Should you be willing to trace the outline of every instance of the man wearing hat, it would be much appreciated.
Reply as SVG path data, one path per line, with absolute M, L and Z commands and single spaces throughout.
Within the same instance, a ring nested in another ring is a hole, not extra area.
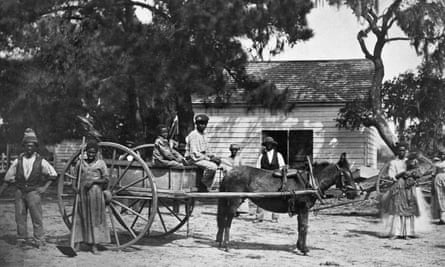
M 24 151 L 17 159 L 13 161 L 4 178 L 5 183 L 13 183 L 17 189 L 15 193 L 15 215 L 17 226 L 17 243 L 21 246 L 25 245 L 27 240 L 27 214 L 29 209 L 33 226 L 34 244 L 37 248 L 44 244 L 44 233 L 42 215 L 41 194 L 44 193 L 52 181 L 57 177 L 57 173 L 51 165 L 36 152 L 38 146 L 38 142 L 36 134 L 31 128 L 25 130 L 22 142 Z M 0 189 L 0 195 L 5 187 L 5 186 Z
M 227 160 L 227 164 L 232 167 L 244 165 L 241 157 L 239 154 L 240 146 L 236 144 L 231 144 L 229 148 L 230 152 L 230 155 Z
M 185 157 L 189 160 L 191 164 L 199 167 L 205 170 L 201 182 L 209 188 L 212 185 L 215 173 L 217 169 L 221 162 L 221 159 L 209 153 L 209 149 L 207 139 L 205 132 L 209 118 L 206 114 L 198 114 L 195 118 L 195 128 L 186 138 L 186 150 Z
M 284 159 L 281 153 L 276 150 L 278 144 L 271 136 L 266 136 L 262 144 L 265 148 L 258 158 L 256 166 L 259 168 L 269 170 L 274 170 L 283 168 L 285 165 Z M 262 222 L 264 218 L 264 211 L 261 207 L 257 207 L 256 216 L 255 222 Z M 272 222 L 278 222 L 278 214 L 272 212 Z

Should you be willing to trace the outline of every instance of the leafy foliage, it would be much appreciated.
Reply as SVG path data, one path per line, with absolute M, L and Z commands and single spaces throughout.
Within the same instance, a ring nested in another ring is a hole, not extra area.
M 136 1 L 126 0 L 42 0 L 25 2 L 8 0 L 0 2 L 0 49 L 8 61 L 12 58 L 19 58 L 19 68 L 13 69 L 6 67 L 4 71 L 17 73 L 13 88 L 10 81 L 0 80 L 0 87 L 8 91 L 0 114 L 8 124 L 10 136 L 20 136 L 24 128 L 31 126 L 49 142 L 56 142 L 62 138 L 77 137 L 82 134 L 77 127 L 76 115 L 88 115 L 102 134 L 116 141 L 134 139 L 139 142 L 153 141 L 155 124 L 166 123 L 176 112 L 179 116 L 182 137 L 193 127 L 193 113 L 190 94 L 204 95 L 215 94 L 230 97 L 230 88 L 226 87 L 229 75 L 239 86 L 245 86 L 249 91 L 265 87 L 264 83 L 252 82 L 243 69 L 249 56 L 241 45 L 241 39 L 249 39 L 259 54 L 263 54 L 263 49 L 272 39 L 276 40 L 275 54 L 281 52 L 285 43 L 294 44 L 300 40 L 306 40 L 312 36 L 312 31 L 307 27 L 306 15 L 312 7 L 310 0 L 257 1 L 227 0 L 191 0 L 186 1 L 170 0 Z M 143 24 L 135 14 L 135 7 L 148 11 L 152 19 L 148 24 Z M 276 106 L 284 98 L 275 98 L 274 102 L 259 104 Z M 268 94 L 275 94 L 277 90 L 268 90 Z
M 357 128 L 362 124 L 366 126 L 375 126 L 390 149 L 394 150 L 397 139 L 405 139 L 407 134 L 406 130 L 408 126 L 415 132 L 410 134 L 434 137 L 437 132 L 425 135 L 427 128 L 420 125 L 430 125 L 430 113 L 419 107 L 427 100 L 430 94 L 423 84 L 433 82 L 443 75 L 443 66 L 445 51 L 445 3 L 441 1 L 415 1 L 391 0 L 383 9 L 379 5 L 379 1 L 373 0 L 329 0 L 331 4 L 349 6 L 357 17 L 363 18 L 367 26 L 356 35 L 364 56 L 373 61 L 375 69 L 373 85 L 369 93 L 370 102 L 365 105 L 361 103 L 348 103 L 340 112 L 337 119 L 338 127 Z M 423 74 L 417 77 L 412 74 L 404 74 L 392 81 L 383 84 L 384 70 L 384 63 L 382 57 L 383 50 L 386 44 L 396 41 L 408 41 L 424 59 L 423 65 L 428 69 L 429 76 Z M 391 36 L 389 30 L 396 24 L 405 32 L 405 36 Z M 398 138 L 390 131 L 387 120 L 392 118 L 395 122 L 398 129 Z M 369 49 L 369 42 L 364 42 L 370 33 L 375 39 L 372 49 Z M 442 100 L 431 98 L 429 104 L 434 106 Z M 427 148 L 426 144 L 421 146 L 420 136 L 413 145 Z

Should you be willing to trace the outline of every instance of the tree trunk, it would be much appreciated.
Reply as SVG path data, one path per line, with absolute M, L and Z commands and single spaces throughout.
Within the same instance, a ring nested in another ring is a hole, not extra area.
M 369 95 L 373 111 L 374 117 L 369 119 L 365 124 L 366 127 L 372 126 L 376 127 L 379 134 L 387 146 L 395 153 L 398 140 L 394 133 L 391 130 L 382 110 L 381 89 L 383 81 L 384 73 L 384 66 L 380 55 L 379 55 L 372 58 L 374 65 L 375 70 L 373 78 L 373 85 Z
M 192 104 L 192 100 L 190 95 L 187 90 L 178 90 L 178 93 L 176 97 L 176 107 L 178 116 L 179 124 L 179 143 L 185 143 L 185 137 L 194 129 L 194 125 L 193 120 L 194 114 Z
M 127 134 L 126 139 L 133 141 L 135 141 L 137 133 L 141 129 L 140 124 L 141 123 L 138 105 L 138 98 L 136 90 L 134 78 L 130 74 L 126 79 L 127 81 L 126 85 L 127 89 L 126 91 L 128 100 L 127 121 L 127 125 L 126 130 Z

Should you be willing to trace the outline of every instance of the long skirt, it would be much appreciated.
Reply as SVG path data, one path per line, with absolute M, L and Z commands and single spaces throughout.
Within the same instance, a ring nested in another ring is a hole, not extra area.
M 419 216 L 420 213 L 416 197 L 415 185 L 407 188 L 405 179 L 398 179 L 391 187 L 383 196 L 381 200 L 381 213 L 387 215 L 410 216 Z
M 75 227 L 76 227 L 75 242 L 82 242 L 91 244 L 106 243 L 110 243 L 110 235 L 106 220 L 106 206 L 102 188 L 98 185 L 94 185 L 88 190 L 84 189 L 84 187 L 81 187 L 78 214 Z
M 431 208 L 432 214 L 432 218 L 434 219 L 438 219 L 445 220 L 445 173 L 440 173 L 438 174 L 437 174 L 433 182 L 433 191 Z

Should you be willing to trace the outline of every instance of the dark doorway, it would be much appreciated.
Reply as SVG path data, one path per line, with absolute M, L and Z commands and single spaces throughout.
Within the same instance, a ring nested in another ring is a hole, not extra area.
M 278 142 L 278 146 L 277 150 L 282 154 L 286 163 L 292 168 L 301 169 L 299 168 L 304 168 L 306 161 L 306 156 L 309 156 L 312 162 L 313 154 L 313 130 L 263 130 L 262 133 L 262 141 L 267 136 L 271 136 L 274 140 Z

